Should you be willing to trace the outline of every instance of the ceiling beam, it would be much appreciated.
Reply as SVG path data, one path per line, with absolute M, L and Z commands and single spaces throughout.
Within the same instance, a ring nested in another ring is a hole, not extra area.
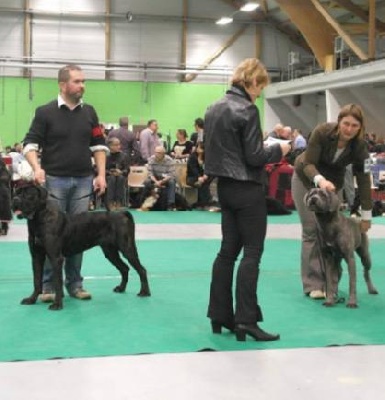
M 367 12 L 359 6 L 355 4 L 350 0 L 334 0 L 334 2 L 352 13 L 364 21 L 368 23 L 369 21 L 369 17 L 368 12 Z M 385 31 L 385 23 L 380 20 L 377 17 L 375 20 L 377 29 L 382 32 Z
M 202 70 L 202 71 L 206 69 L 218 58 L 229 48 L 233 45 L 238 38 L 242 36 L 249 26 L 247 25 L 245 26 L 244 26 L 240 29 L 233 35 L 212 55 L 202 63 L 203 64 L 196 69 L 198 70 Z M 189 74 L 186 74 L 183 80 L 185 82 L 190 82 L 194 80 L 198 75 L 198 73 L 193 73 Z
M 336 33 L 334 29 L 328 24 L 325 24 L 325 20 L 321 16 L 310 0 L 296 0 L 296 2 L 284 0 L 276 0 L 282 11 L 284 11 L 301 32 L 310 47 L 320 66 L 324 69 L 329 65 L 329 59 L 334 55 L 334 40 Z
M 362 50 L 342 28 L 328 13 L 324 7 L 324 6 L 320 4 L 319 0 L 311 0 L 311 2 L 319 13 L 321 14 L 328 23 L 337 33 L 350 48 L 357 56 L 362 61 L 368 60 L 368 55 L 364 52 Z
M 371 60 L 375 59 L 376 53 L 376 45 L 375 41 L 376 37 L 376 0 L 369 0 L 369 19 L 368 40 L 368 56 Z
M 286 26 L 282 26 L 279 21 L 275 20 L 270 16 L 271 12 L 265 13 L 262 8 L 258 8 L 255 12 L 248 13 L 251 19 L 258 22 L 265 22 L 289 38 L 290 41 L 308 52 L 311 52 L 311 50 L 301 34 Z M 238 10 L 244 5 L 244 1 L 238 0 L 220 0 L 224 3 L 231 6 L 236 10 Z
M 111 59 L 111 20 L 109 16 L 111 12 L 111 0 L 105 0 L 105 11 L 106 15 L 105 20 L 105 27 L 104 25 L 105 31 L 105 61 L 107 66 L 109 65 L 108 64 Z M 111 72 L 107 70 L 105 72 L 105 80 L 111 80 L 112 76 Z
M 31 46 L 32 40 L 31 42 L 32 34 L 32 27 L 31 29 L 32 16 L 29 14 L 24 14 L 23 23 L 23 54 L 24 60 L 28 60 L 30 59 L 32 51 Z M 29 68 L 23 68 L 23 76 L 26 78 L 30 77 L 31 71 Z M 24 0 L 23 9 L 28 11 L 29 7 L 29 0 Z M 29 63 L 29 61 L 24 62 Z

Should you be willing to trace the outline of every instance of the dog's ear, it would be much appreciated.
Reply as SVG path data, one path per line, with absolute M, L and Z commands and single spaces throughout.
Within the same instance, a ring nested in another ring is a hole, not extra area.
M 304 201 L 304 205 L 307 206 L 308 204 L 309 199 L 316 191 L 317 193 L 317 189 L 315 188 L 311 188 L 313 189 L 308 190 L 305 195 L 303 201 Z

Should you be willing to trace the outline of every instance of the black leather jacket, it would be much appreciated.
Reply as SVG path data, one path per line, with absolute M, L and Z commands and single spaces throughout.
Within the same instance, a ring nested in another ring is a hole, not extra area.
M 223 98 L 209 107 L 206 113 L 204 126 L 205 136 L 205 173 L 211 176 L 226 177 L 241 181 L 252 181 L 262 184 L 264 183 L 264 166 L 268 163 L 280 162 L 282 155 L 280 144 L 275 144 L 269 147 L 265 148 L 260 124 L 259 111 L 245 90 L 237 86 L 232 86 Z

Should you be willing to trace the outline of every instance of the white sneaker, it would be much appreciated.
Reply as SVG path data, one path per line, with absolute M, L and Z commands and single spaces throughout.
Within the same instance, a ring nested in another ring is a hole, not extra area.
M 326 295 L 324 291 L 320 290 L 313 290 L 309 293 L 309 297 L 313 299 L 325 299 Z

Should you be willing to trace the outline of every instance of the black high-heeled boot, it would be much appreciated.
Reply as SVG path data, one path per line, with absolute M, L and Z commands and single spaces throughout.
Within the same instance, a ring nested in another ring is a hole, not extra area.
M 234 332 L 234 323 L 228 323 L 211 320 L 212 332 L 215 334 L 221 334 L 222 332 L 222 327 L 227 329 L 231 332 Z
M 236 324 L 235 327 L 235 332 L 237 341 L 246 341 L 246 335 L 253 337 L 257 341 L 275 341 L 280 339 L 280 334 L 271 334 L 263 330 L 256 324 Z

